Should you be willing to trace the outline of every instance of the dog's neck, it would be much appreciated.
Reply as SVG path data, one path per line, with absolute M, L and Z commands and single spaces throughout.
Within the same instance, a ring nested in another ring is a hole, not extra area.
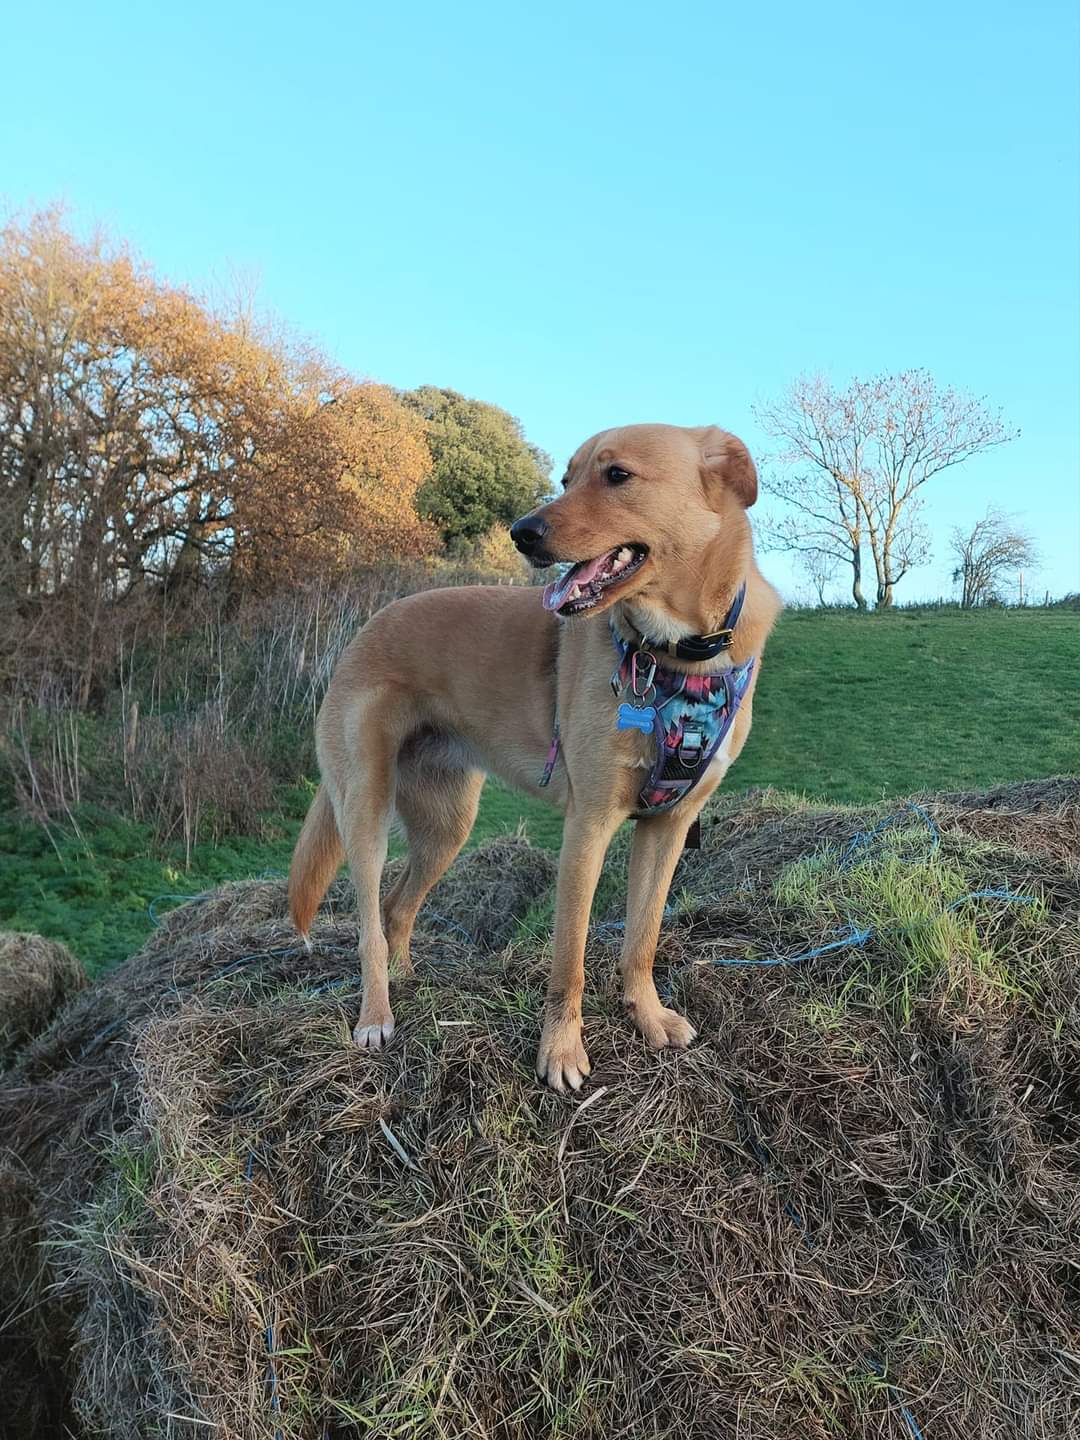
M 622 604 L 619 608 L 628 625 L 639 634 L 666 643 L 670 643 L 707 632 L 710 627 L 686 619 L 671 612 L 661 603 L 638 602 L 630 601 Z
M 686 583 L 662 595 L 634 596 L 619 607 L 627 623 L 639 633 L 660 642 L 671 643 L 694 636 L 711 634 L 724 625 L 740 587 L 746 582 L 753 567 L 753 554 L 748 525 L 726 527 L 701 553 L 701 570 L 686 576 Z M 712 577 L 725 576 L 721 582 Z

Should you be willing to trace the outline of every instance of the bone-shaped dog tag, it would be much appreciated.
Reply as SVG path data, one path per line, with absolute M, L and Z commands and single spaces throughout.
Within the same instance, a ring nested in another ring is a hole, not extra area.
M 637 730 L 645 734 L 653 733 L 656 714 L 655 708 L 651 706 L 638 708 L 624 702 L 619 708 L 617 723 L 617 728 L 621 730 Z

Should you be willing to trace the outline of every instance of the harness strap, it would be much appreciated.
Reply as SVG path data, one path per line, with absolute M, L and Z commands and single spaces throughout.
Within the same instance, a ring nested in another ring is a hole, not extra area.
M 553 728 L 553 735 L 546 761 L 541 777 L 538 783 L 541 788 L 547 787 L 551 780 L 559 755 L 561 746 L 558 710 L 556 706 Z

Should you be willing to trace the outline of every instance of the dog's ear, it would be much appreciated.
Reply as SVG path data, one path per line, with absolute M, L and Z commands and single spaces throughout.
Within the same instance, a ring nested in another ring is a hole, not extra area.
M 734 435 L 715 426 L 700 427 L 694 432 L 699 439 L 703 477 L 708 491 L 712 491 L 714 486 L 722 485 L 734 493 L 744 507 L 748 508 L 755 503 L 758 491 L 758 481 L 756 468 L 745 444 Z

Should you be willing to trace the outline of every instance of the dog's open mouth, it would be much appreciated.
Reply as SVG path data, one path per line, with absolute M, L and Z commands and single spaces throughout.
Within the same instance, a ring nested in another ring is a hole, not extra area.
M 578 615 L 594 607 L 608 590 L 622 582 L 639 568 L 648 554 L 647 546 L 629 543 L 615 548 L 596 558 L 575 563 L 557 580 L 547 585 L 543 593 L 543 604 L 546 609 L 564 616 Z

